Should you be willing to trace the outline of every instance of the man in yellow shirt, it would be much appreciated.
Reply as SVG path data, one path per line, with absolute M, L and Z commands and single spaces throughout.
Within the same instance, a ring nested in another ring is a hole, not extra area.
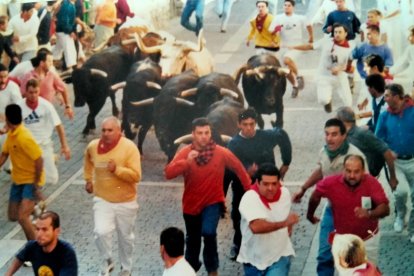
M 121 135 L 121 126 L 119 120 L 114 117 L 110 117 L 103 120 L 101 138 L 90 142 L 85 151 L 84 164 L 84 176 L 86 183 L 85 188 L 87 192 L 94 194 L 94 219 L 95 225 L 94 229 L 95 241 L 101 256 L 104 258 L 101 269 L 101 275 L 109 275 L 114 268 L 114 263 L 112 257 L 112 236 L 116 229 L 118 236 L 118 244 L 120 260 L 122 270 L 120 275 L 131 276 L 133 249 L 134 251 L 134 227 L 138 209 L 137 196 L 137 184 L 141 178 L 141 168 L 139 151 L 134 143 Z
M 35 203 L 38 200 L 43 199 L 40 189 L 43 186 L 45 179 L 43 168 L 42 152 L 39 146 L 35 141 L 31 133 L 22 123 L 22 111 L 19 105 L 11 104 L 6 107 L 5 111 L 6 123 L 9 131 L 5 142 L 2 148 L 2 152 L 0 156 L 0 168 L 10 155 L 12 166 L 11 178 L 13 182 L 10 193 L 8 212 L 8 217 L 10 221 L 18 221 L 24 232 L 27 240 L 35 240 L 35 235 L 34 228 L 30 219 L 30 216 L 34 209 Z

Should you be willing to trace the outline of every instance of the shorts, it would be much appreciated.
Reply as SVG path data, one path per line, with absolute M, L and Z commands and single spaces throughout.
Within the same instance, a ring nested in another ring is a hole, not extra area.
M 20 202 L 23 200 L 21 199 L 26 199 L 34 201 L 35 200 L 34 189 L 34 185 L 32 184 L 22 184 L 16 185 L 18 184 L 13 183 L 11 187 L 9 201 L 12 202 Z

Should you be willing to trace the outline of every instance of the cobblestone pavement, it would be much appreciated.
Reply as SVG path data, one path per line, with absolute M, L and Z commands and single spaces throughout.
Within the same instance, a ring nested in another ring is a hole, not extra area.
M 165 227 L 174 225 L 185 229 L 181 211 L 182 179 L 166 182 L 161 172 L 167 160 L 159 149 L 153 130 L 151 130 L 144 145 L 143 172 L 143 180 L 140 184 L 138 200 L 140 207 L 136 224 L 136 251 L 134 259 L 133 275 L 148 276 L 162 274 L 162 262 L 159 255 L 159 234 Z M 61 159 L 59 163 L 60 181 L 58 185 L 45 187 L 44 191 L 48 197 L 48 208 L 58 212 L 62 219 L 62 238 L 72 243 L 77 251 L 80 275 L 97 275 L 101 259 L 93 240 L 92 199 L 84 190 L 82 175 L 82 165 L 83 151 L 89 138 L 83 140 L 80 134 L 84 126 L 88 108 L 75 108 L 76 116 L 74 121 L 63 120 L 72 152 L 72 158 L 69 162 Z M 292 193 L 310 174 L 316 165 L 315 158 L 323 143 L 323 122 L 330 117 L 316 102 L 315 84 L 313 74 L 318 58 L 317 51 L 304 55 L 299 66 L 305 78 L 306 86 L 297 99 L 290 99 L 290 86 L 287 90 L 285 97 L 285 128 L 291 138 L 293 145 L 293 161 L 284 182 Z M 255 13 L 254 0 L 239 0 L 235 2 L 227 30 L 225 34 L 219 32 L 220 24 L 218 17 L 213 11 L 213 3 L 207 4 L 205 12 L 205 34 L 207 46 L 214 55 L 217 71 L 231 74 L 254 53 L 254 48 L 243 45 L 248 32 L 247 20 Z M 393 214 L 381 222 L 382 231 L 380 257 L 379 265 L 385 275 L 394 276 L 414 275 L 414 245 L 408 242 L 407 233 L 395 234 L 392 230 Z M 294 230 L 292 238 L 297 255 L 293 260 L 290 275 L 315 275 L 315 263 L 317 243 L 317 227 L 306 221 L 306 210 L 309 192 L 301 203 L 294 205 L 293 209 L 300 214 L 301 220 Z M 4 274 L 10 263 L 10 259 L 24 242 L 24 236 L 17 223 L 8 222 L 6 217 L 10 179 L 6 173 L 0 172 L 0 275 Z M 228 216 L 219 222 L 218 237 L 220 260 L 220 275 L 231 276 L 242 275 L 241 265 L 228 259 L 232 235 L 231 220 Z M 195 41 L 195 35 L 181 28 L 178 17 L 167 23 L 165 28 L 179 38 Z M 97 126 L 105 116 L 110 114 L 110 104 L 109 100 L 97 118 Z M 30 275 L 32 270 L 23 267 L 16 275 Z M 363 1 L 364 11 L 373 6 L 374 0 Z M 307 7 L 300 3 L 296 5 L 298 13 L 304 13 Z M 340 101 L 335 94 L 334 101 L 334 109 Z M 55 149 L 59 150 L 58 140 L 55 136 Z M 202 267 L 198 275 L 207 275 Z M 117 249 L 115 241 L 114 256 L 117 260 Z M 269 127 L 270 116 L 266 116 L 265 120 Z M 118 265 L 113 273 L 114 276 L 120 269 Z M 117 94 L 119 104 L 122 93 Z M 230 193 L 226 204 L 230 206 Z M 279 1 L 279 11 L 283 1 Z M 392 195 L 386 185 L 387 193 Z M 318 37 L 321 32 L 316 31 Z

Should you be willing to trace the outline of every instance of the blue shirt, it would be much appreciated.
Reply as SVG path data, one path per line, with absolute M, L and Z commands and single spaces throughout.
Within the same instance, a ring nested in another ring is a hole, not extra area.
M 339 23 L 346 26 L 348 32 L 347 39 L 347 40 L 351 40 L 355 39 L 355 33 L 359 33 L 361 24 L 355 13 L 349 10 L 342 11 L 336 10 L 329 13 L 325 24 L 323 27 L 323 31 L 328 34 L 327 29 L 327 28 L 334 25 L 334 23 Z
M 352 57 L 353 59 L 357 59 L 357 69 L 360 75 L 364 80 L 367 76 L 366 72 L 364 70 L 364 58 L 370 55 L 373 54 L 379 55 L 384 61 L 386 67 L 391 67 L 393 64 L 393 59 L 392 54 L 390 49 L 387 45 L 383 44 L 384 45 L 374 46 L 372 45 L 367 43 L 363 43 L 355 48 L 352 52 Z
M 388 111 L 382 112 L 379 117 L 375 133 L 377 137 L 378 137 L 387 143 L 391 150 L 392 150 L 399 155 L 409 155 L 414 154 L 414 106 L 412 106 L 404 109 L 401 114 L 393 114 Z
M 62 32 L 66 34 L 69 34 L 75 31 L 76 26 L 75 22 L 76 14 L 76 9 L 74 4 L 73 4 L 68 0 L 64 0 L 61 5 L 60 9 L 56 15 L 57 20 L 56 25 L 56 32 Z

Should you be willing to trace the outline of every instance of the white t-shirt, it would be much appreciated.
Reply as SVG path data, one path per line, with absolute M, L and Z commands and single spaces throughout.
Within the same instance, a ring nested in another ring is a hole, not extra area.
M 176 262 L 173 266 L 169 268 L 165 268 L 164 273 L 163 271 L 163 276 L 196 276 L 196 274 L 194 270 L 191 266 L 185 259 L 183 256 L 179 261 Z
M 288 232 L 287 227 L 269 233 L 261 234 L 254 234 L 249 227 L 250 222 L 257 219 L 264 219 L 271 222 L 279 222 L 285 220 L 290 213 L 291 205 L 291 197 L 287 188 L 283 187 L 280 199 L 276 202 L 270 204 L 270 210 L 265 206 L 256 191 L 251 190 L 247 191 L 243 196 L 239 206 L 239 210 L 241 215 L 241 222 L 240 227 L 242 235 L 242 239 L 241 246 L 237 261 L 241 263 L 249 263 L 260 270 L 263 270 L 270 266 L 284 256 L 290 256 L 295 254 Z
M 0 90 L 0 128 L 3 128 L 5 124 L 5 109 L 7 105 L 15 103 L 18 103 L 22 98 L 19 87 L 16 83 L 10 80 L 9 80 L 5 88 L 6 89 Z
M 282 26 L 280 34 L 281 38 L 281 45 L 286 46 L 291 46 L 301 44 L 304 42 L 304 35 L 303 34 L 306 29 L 306 25 L 311 25 L 307 21 L 306 17 L 302 15 L 294 14 L 288 16 L 284 13 L 282 14 L 278 14 L 275 19 L 275 20 L 271 23 L 275 25 L 272 29 L 278 25 Z
M 19 42 L 13 44 L 15 50 L 17 54 L 21 54 L 28 51 L 36 51 L 38 47 L 37 34 L 39 27 L 40 22 L 36 12 L 33 12 L 33 14 L 29 20 L 25 21 L 21 18 L 20 14 L 14 16 L 10 19 L 9 26 L 10 30 L 13 30 L 14 34 L 19 37 Z
M 10 77 L 14 77 L 18 79 L 21 82 L 24 76 L 25 75 L 29 72 L 33 70 L 34 68 L 32 64 L 31 60 L 27 60 L 17 64 L 9 74 Z
M 330 70 L 335 66 L 339 66 L 345 69 L 347 65 L 347 63 L 352 51 L 352 47 L 342 47 L 334 44 L 333 39 L 329 38 L 323 38 L 313 43 L 313 49 L 321 49 L 320 60 L 317 74 L 320 76 L 333 76 Z
M 36 141 L 39 145 L 46 145 L 52 141 L 52 137 L 53 131 L 55 127 L 61 124 L 60 118 L 53 105 L 49 102 L 41 97 L 39 97 L 39 102 L 37 108 L 34 110 L 28 107 L 24 99 L 18 102 L 22 109 L 22 113 L 23 121 L 26 127 L 30 130 L 34 137 Z

